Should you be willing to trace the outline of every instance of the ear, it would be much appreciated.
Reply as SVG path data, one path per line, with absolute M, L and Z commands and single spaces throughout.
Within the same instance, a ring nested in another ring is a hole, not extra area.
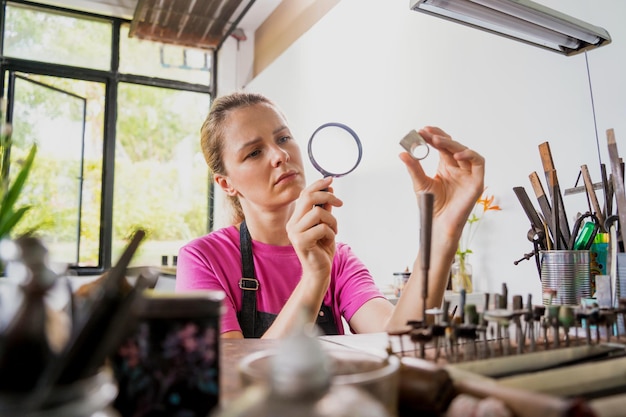
M 217 185 L 229 196 L 233 196 L 237 195 L 237 191 L 232 185 L 228 177 L 218 174 L 214 176 L 214 180 Z

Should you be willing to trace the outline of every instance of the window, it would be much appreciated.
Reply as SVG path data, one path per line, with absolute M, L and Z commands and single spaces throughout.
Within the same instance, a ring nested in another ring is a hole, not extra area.
M 130 24 L 123 24 L 120 33 L 120 72 L 178 80 L 190 83 L 208 84 L 212 61 L 212 54 L 208 51 L 164 44 L 156 42 L 138 39 L 129 37 Z
M 125 83 L 119 86 L 118 105 L 113 222 L 113 247 L 114 259 L 125 249 L 125 241 L 137 227 L 145 228 L 149 239 L 141 245 L 132 262 L 144 265 L 159 265 L 162 256 L 176 256 L 179 248 L 185 242 L 206 232 L 207 206 L 207 166 L 200 149 L 199 136 L 200 127 L 209 105 L 207 95 L 190 92 Z
M 53 12 L 22 5 L 9 3 L 6 7 L 4 39 L 4 56 L 30 60 L 104 70 L 110 69 L 111 63 L 111 52 L 112 26 L 110 22 L 94 18 L 88 19 L 74 17 L 70 15 L 58 12 Z
M 38 151 L 21 203 L 34 206 L 21 221 L 16 233 L 34 229 L 46 242 L 53 261 L 69 264 L 80 273 L 98 273 L 115 263 L 136 228 L 145 229 L 147 236 L 133 259 L 132 265 L 159 265 L 164 254 L 172 258 L 183 243 L 208 231 L 210 185 L 207 168 L 199 147 L 199 130 L 210 105 L 212 53 L 128 38 L 129 23 L 120 19 L 67 11 L 56 8 L 6 2 L 5 6 L 4 47 L 0 63 L 2 95 L 11 102 L 7 116 L 13 127 L 12 162 L 24 156 L 32 143 L 38 143 Z
M 100 83 L 47 76 L 15 74 L 12 81 L 13 129 L 11 157 L 13 161 L 24 157 L 33 143 L 37 143 L 38 149 L 34 164 L 21 199 L 21 203 L 31 205 L 31 209 L 15 229 L 18 234 L 34 229 L 43 238 L 53 260 L 60 263 L 98 267 L 99 231 L 101 210 L 103 143 L 102 133 L 104 124 L 104 85 Z

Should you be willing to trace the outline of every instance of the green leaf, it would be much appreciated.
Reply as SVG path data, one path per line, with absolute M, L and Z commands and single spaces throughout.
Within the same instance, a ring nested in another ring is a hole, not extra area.
M 19 222 L 23 216 L 32 206 L 24 206 L 14 212 L 12 211 L 3 216 L 0 220 L 0 237 L 8 236 L 15 225 Z
M 32 167 L 37 149 L 37 145 L 33 144 L 24 162 L 13 183 L 9 188 L 6 194 L 2 196 L 2 199 L 0 203 L 0 237 L 7 235 L 30 207 L 21 208 L 16 211 L 14 210 L 14 206 L 21 193 L 27 178 Z

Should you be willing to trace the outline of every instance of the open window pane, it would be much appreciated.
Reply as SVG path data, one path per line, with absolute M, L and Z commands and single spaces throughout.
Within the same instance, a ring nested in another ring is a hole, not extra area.
M 12 4 L 6 5 L 6 14 L 4 36 L 4 55 L 11 57 L 88 68 L 104 70 L 109 70 L 111 65 L 111 50 L 112 28 L 111 23 L 92 19 L 78 18 L 63 14 L 28 6 Z
M 122 83 L 119 85 L 113 219 L 113 260 L 119 257 L 129 238 L 138 227 L 146 230 L 147 236 L 133 259 L 133 265 L 159 265 L 164 254 L 171 260 L 181 246 L 192 238 L 206 233 L 208 213 L 208 168 L 200 150 L 199 131 L 210 104 L 210 95 L 162 88 Z
M 50 253 L 50 259 L 55 262 L 81 266 L 98 266 L 99 252 L 102 175 L 102 161 L 104 114 L 104 85 L 98 83 L 53 77 L 18 74 L 15 80 L 13 122 L 13 145 L 11 151 L 11 166 L 17 167 L 20 159 L 24 158 L 33 143 L 39 146 L 32 169 L 18 204 L 32 206 L 14 231 L 16 235 L 33 230 L 44 240 Z M 12 176 L 18 170 L 11 169 Z

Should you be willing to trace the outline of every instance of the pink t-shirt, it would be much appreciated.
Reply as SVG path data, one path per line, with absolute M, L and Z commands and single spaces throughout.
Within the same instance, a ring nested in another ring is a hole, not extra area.
M 224 306 L 221 325 L 221 332 L 242 331 L 236 316 L 242 305 L 242 291 L 239 287 L 242 271 L 239 236 L 239 230 L 234 226 L 230 226 L 191 241 L 179 250 L 176 279 L 176 291 L 207 289 L 221 290 L 225 292 Z M 259 289 L 257 293 L 257 310 L 265 313 L 278 314 L 288 299 L 301 278 L 302 270 L 299 260 L 292 246 L 276 246 L 252 241 L 253 260 L 256 277 L 259 282 Z M 322 303 L 331 307 L 339 333 L 343 335 L 342 316 L 349 322 L 355 312 L 368 300 L 383 296 L 367 269 L 346 244 L 337 243 L 329 288 Z

